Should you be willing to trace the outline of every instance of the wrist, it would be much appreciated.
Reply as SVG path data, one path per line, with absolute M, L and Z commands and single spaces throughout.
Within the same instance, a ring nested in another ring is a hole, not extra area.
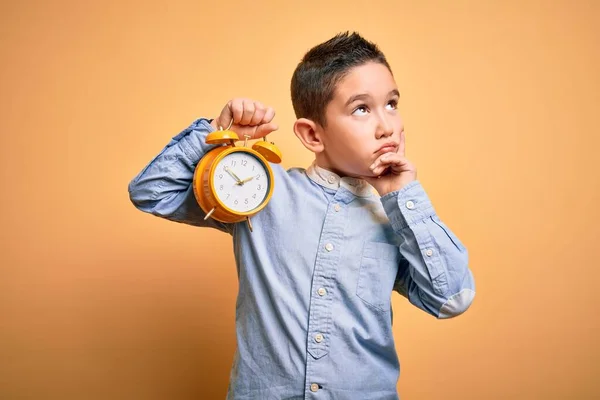
M 416 178 L 411 178 L 413 179 L 408 179 L 402 180 L 394 185 L 389 185 L 389 186 L 385 188 L 381 188 L 381 190 L 378 190 L 380 196 L 382 197 L 389 194 L 394 192 L 398 192 L 405 188 L 412 183 L 416 181 Z

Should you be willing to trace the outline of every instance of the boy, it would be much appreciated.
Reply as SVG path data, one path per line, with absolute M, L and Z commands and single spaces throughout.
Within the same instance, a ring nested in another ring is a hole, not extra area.
M 399 367 L 392 331 L 391 291 L 395 290 L 419 308 L 438 318 L 450 318 L 465 312 L 474 298 L 474 284 L 465 247 L 439 218 L 417 178 L 414 165 L 404 157 L 404 128 L 396 107 L 399 95 L 390 67 L 378 47 L 357 34 L 343 33 L 311 49 L 297 66 L 291 82 L 292 101 L 297 118 L 293 130 L 304 146 L 316 155 L 309 169 L 293 168 L 287 171 L 274 164 L 275 190 L 269 205 L 253 218 L 253 233 L 245 223 L 227 224 L 208 219 L 197 204 L 191 186 L 194 169 L 201 157 L 213 147 L 205 144 L 207 134 L 234 121 L 231 130 L 259 138 L 277 129 L 273 109 L 248 99 L 230 100 L 216 120 L 199 119 L 178 135 L 129 184 L 130 199 L 140 210 L 182 223 L 215 228 L 232 234 L 239 284 L 236 312 L 237 347 L 231 372 L 227 399 L 396 399 Z

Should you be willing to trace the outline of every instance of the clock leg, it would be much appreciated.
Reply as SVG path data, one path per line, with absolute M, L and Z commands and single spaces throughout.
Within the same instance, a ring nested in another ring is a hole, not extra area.
M 249 217 L 247 217 L 247 223 L 249 228 L 252 233 L 253 230 L 252 225 Z
M 207 220 L 213 213 L 216 209 L 216 207 L 215 207 L 209 211 L 205 217 L 204 220 Z

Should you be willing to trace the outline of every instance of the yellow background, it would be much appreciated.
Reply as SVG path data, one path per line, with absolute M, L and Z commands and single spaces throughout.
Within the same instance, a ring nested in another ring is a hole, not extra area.
M 590 399 L 600 395 L 598 377 L 599 229 L 598 118 L 600 99 L 600 1 L 300 1 L 152 2 L 135 0 L 94 2 L 90 1 L 2 2 L 0 6 L 1 257 L 0 261 L 0 399 L 148 400 L 224 399 L 234 347 L 234 308 L 237 284 L 230 240 L 225 234 L 172 223 L 138 212 L 128 201 L 127 182 L 176 134 L 199 116 L 214 117 L 230 97 L 247 96 L 276 107 L 280 130 L 270 137 L 283 149 L 285 167 L 308 165 L 312 158 L 292 134 L 293 114 L 288 92 L 293 68 L 307 49 L 343 30 L 357 30 L 381 46 L 392 65 L 402 96 L 400 107 L 407 129 L 407 156 L 419 167 L 419 176 L 441 217 L 468 246 L 478 293 L 471 310 L 457 319 L 438 322 L 394 294 L 395 332 L 402 370 L 398 387 L 403 399 Z

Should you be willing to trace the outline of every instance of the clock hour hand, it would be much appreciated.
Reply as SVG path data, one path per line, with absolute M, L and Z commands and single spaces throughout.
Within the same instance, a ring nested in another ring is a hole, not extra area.
M 225 165 L 224 170 L 228 173 L 236 180 L 237 184 L 243 184 L 240 182 L 242 182 L 233 171 L 226 166 Z
M 255 176 L 251 176 L 247 178 L 244 178 L 246 179 L 240 181 L 239 183 L 238 181 L 238 185 L 242 185 L 247 182 L 253 179 L 254 177 Z

